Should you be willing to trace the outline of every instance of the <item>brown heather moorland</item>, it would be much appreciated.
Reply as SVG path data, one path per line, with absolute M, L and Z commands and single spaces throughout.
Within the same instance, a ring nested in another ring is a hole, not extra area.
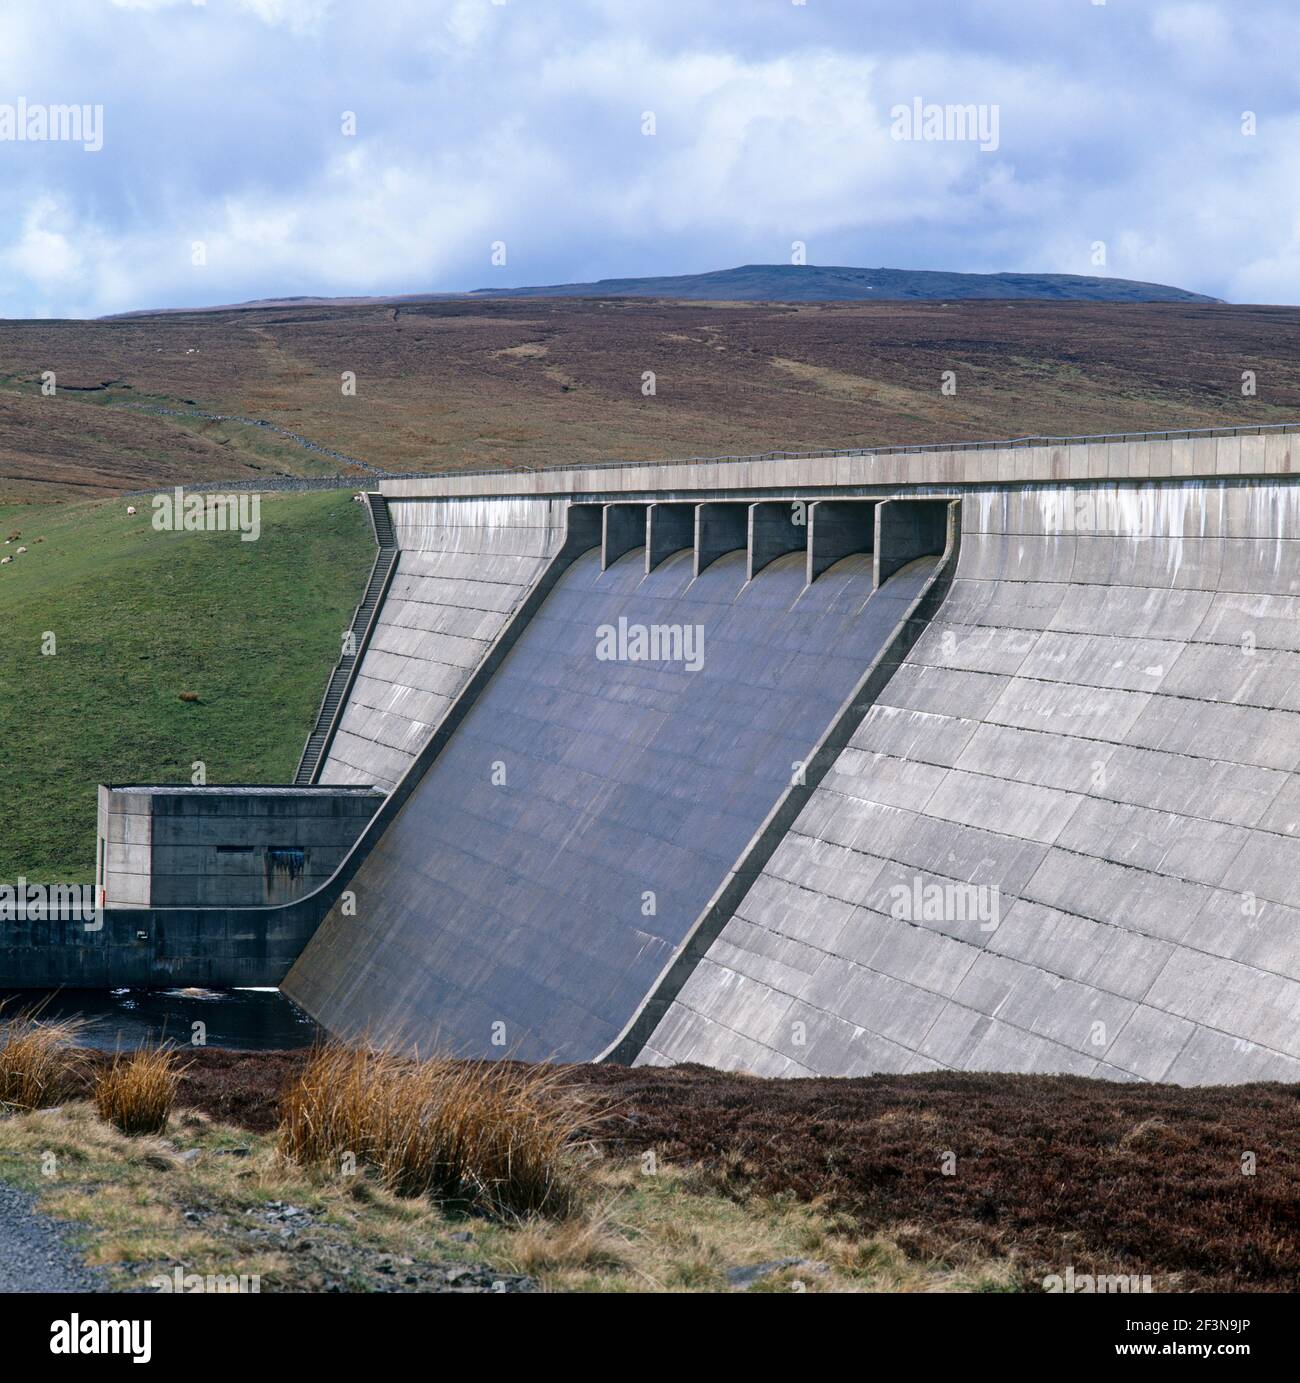
M 850 1216 L 865 1234 L 883 1234 L 920 1262 L 968 1254 L 1015 1261 L 1020 1280 L 1031 1285 L 1072 1265 L 1077 1273 L 1150 1274 L 1155 1291 L 1293 1290 L 1300 1277 L 1300 1088 L 1277 1085 L 1203 1088 L 1117 1084 L 1080 1078 L 952 1073 L 839 1080 L 768 1080 L 689 1066 L 666 1069 L 580 1066 L 565 1069 L 562 1085 L 585 1092 L 603 1114 L 598 1140 L 605 1153 L 619 1159 L 653 1152 L 660 1165 L 697 1170 L 720 1192 L 737 1199 L 785 1193 Z M 177 1103 L 258 1132 L 272 1130 L 279 1119 L 279 1093 L 302 1069 L 307 1052 L 189 1052 Z M 955 1153 L 955 1174 L 943 1175 L 941 1158 Z M 90 1070 L 109 1057 L 89 1053 Z
M 1028 302 L 739 304 L 642 300 L 459 299 L 411 304 L 315 305 L 163 314 L 102 321 L 0 322 L 0 501 L 54 499 L 202 480 L 333 473 L 347 468 L 267 431 L 235 423 L 160 416 L 125 406 L 130 403 L 263 419 L 368 464 L 399 472 L 488 467 L 532 468 L 603 459 L 641 459 L 1280 421 L 1300 417 L 1300 308 L 1213 305 Z M 951 368 L 959 378 L 956 398 L 940 395 L 940 375 Z M 50 399 L 39 394 L 42 370 L 54 370 L 59 391 Z M 1245 369 L 1257 374 L 1258 397 L 1240 394 Z M 342 372 L 357 374 L 357 396 L 342 396 Z M 656 374 L 656 396 L 641 394 L 644 371 Z

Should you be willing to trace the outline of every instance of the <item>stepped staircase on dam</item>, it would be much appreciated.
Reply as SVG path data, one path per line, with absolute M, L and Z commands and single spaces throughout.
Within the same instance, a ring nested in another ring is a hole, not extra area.
M 352 636 L 350 650 L 343 653 L 331 675 L 314 724 L 307 740 L 293 782 L 299 786 L 312 785 L 317 781 L 358 667 L 368 643 L 378 609 L 382 604 L 396 566 L 399 551 L 395 532 L 385 499 L 379 493 L 368 493 L 366 497 L 378 548 L 372 570 L 361 601 L 355 610 L 349 629 Z

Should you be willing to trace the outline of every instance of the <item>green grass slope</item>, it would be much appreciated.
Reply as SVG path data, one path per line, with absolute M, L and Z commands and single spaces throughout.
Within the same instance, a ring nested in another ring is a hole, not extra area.
M 126 499 L 67 505 L 0 508 L 0 540 L 21 532 L 0 554 L 28 548 L 0 571 L 0 880 L 90 881 L 94 874 L 97 783 L 190 782 L 194 761 L 204 762 L 208 783 L 276 783 L 290 780 L 338 650 L 342 631 L 361 595 L 375 550 L 368 520 L 348 492 L 262 495 L 260 539 L 245 543 L 237 533 L 155 532 L 148 498 L 134 501 L 139 513 L 128 517 Z M 55 653 L 42 653 L 47 631 L 55 636 Z M 195 702 L 180 701 L 181 692 L 198 693 Z

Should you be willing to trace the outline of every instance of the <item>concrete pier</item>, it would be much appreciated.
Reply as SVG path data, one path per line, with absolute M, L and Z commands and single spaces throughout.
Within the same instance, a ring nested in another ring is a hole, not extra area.
M 807 579 L 810 583 L 841 559 L 849 555 L 873 553 L 875 548 L 876 510 L 879 500 L 818 500 L 808 505 L 808 550 Z
M 602 509 L 602 532 L 601 565 L 603 571 L 630 551 L 646 545 L 646 504 L 605 504 Z
M 749 505 L 748 520 L 748 576 L 751 581 L 757 573 L 777 558 L 793 552 L 807 552 L 807 505 L 774 500 Z
M 726 553 L 741 550 L 747 551 L 749 542 L 748 521 L 748 505 L 739 503 L 705 503 L 696 506 L 694 574 L 697 578 L 713 563 Z
M 647 574 L 672 553 L 693 548 L 695 541 L 695 505 L 688 503 L 656 502 L 647 506 L 646 569 Z

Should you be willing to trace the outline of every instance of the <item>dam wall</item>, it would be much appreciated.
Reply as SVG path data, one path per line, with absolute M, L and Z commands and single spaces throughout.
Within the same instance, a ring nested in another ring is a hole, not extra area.
M 601 507 L 601 542 L 573 560 L 350 882 L 351 906 L 333 908 L 285 981 L 286 992 L 333 1031 L 482 1056 L 591 1060 L 613 1042 L 746 848 L 936 569 L 940 554 L 920 549 L 878 590 L 870 551 L 847 555 L 808 584 L 808 536 L 785 504 L 783 550 L 751 577 L 757 532 L 773 537 L 748 503 L 698 505 L 691 544 L 650 566 L 647 505 Z M 706 566 L 693 539 L 707 527 L 711 535 Z
M 1294 483 L 1188 483 L 997 488 L 965 497 L 960 565 L 946 600 L 636 1059 L 654 1063 L 693 1061 L 773 1075 L 849 1075 L 941 1069 L 1069 1072 L 1115 1079 L 1201 1083 L 1300 1078 L 1300 492 Z
M 1300 635 L 1300 432 L 1285 427 L 1213 431 L 382 480 L 397 543 L 396 568 L 349 687 L 320 781 L 378 788 L 383 800 L 328 881 L 284 906 L 106 908 L 94 931 L 57 917 L 8 924 L 0 943 L 0 985 L 278 984 L 333 1030 L 470 1053 L 649 1062 L 695 1061 L 765 1074 L 840 1075 L 937 1069 L 1039 1071 L 1191 1084 L 1300 1077 Z

